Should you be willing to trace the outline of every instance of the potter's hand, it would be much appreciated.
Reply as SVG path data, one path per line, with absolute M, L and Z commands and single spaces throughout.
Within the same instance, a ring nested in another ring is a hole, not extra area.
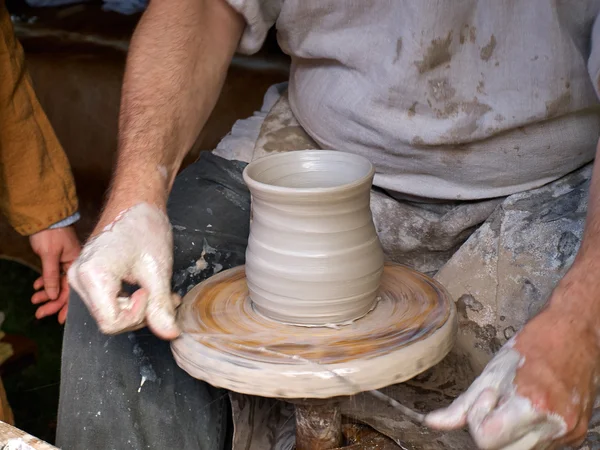
M 81 297 L 103 333 L 114 334 L 143 327 L 147 324 L 158 337 L 169 340 L 177 337 L 181 333 L 175 321 L 175 309 L 179 302 L 179 297 L 171 293 L 170 284 L 173 259 L 172 236 L 171 227 L 165 213 L 159 209 L 146 203 L 141 203 L 123 212 L 85 245 L 80 256 L 69 270 L 69 281 Z M 123 281 L 142 286 L 129 297 L 120 296 Z
M 66 272 L 74 261 L 79 256 L 81 249 L 80 244 L 73 227 L 69 226 L 63 228 L 47 229 L 34 234 L 29 237 L 31 248 L 40 257 L 42 264 L 42 276 L 35 281 L 33 286 L 36 291 L 31 298 L 33 304 L 40 305 L 35 314 L 38 319 L 58 313 L 58 322 L 64 324 L 67 313 L 69 288 L 66 278 Z
M 476 443 L 481 449 L 503 449 L 520 450 L 548 448 L 559 445 L 571 445 L 584 440 L 595 396 L 600 352 L 594 330 L 584 324 L 589 322 L 577 313 L 570 313 L 557 307 L 550 306 L 534 319 L 516 336 L 504 346 L 466 392 L 447 408 L 426 415 L 425 423 L 432 428 L 444 430 L 460 428 L 467 424 Z

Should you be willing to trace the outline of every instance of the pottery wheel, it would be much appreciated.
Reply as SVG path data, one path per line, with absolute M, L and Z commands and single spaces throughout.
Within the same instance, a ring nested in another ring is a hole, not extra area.
M 325 398 L 355 394 L 408 380 L 439 362 L 449 351 L 453 344 L 457 328 L 455 306 L 445 289 L 432 279 L 404 266 L 386 263 L 376 305 L 367 315 L 349 324 L 337 327 L 307 327 L 281 323 L 267 318 L 255 311 L 249 298 L 243 266 L 225 271 L 195 286 L 184 298 L 178 312 L 178 319 L 183 331 L 182 336 L 172 343 L 172 351 L 179 366 L 195 378 L 204 380 L 213 385 L 241 393 L 266 397 L 291 398 Z

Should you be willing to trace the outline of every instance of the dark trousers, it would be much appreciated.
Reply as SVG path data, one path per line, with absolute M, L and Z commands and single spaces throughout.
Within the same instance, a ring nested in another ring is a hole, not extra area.
M 221 450 L 230 446 L 232 429 L 228 393 L 193 378 L 177 366 L 172 356 L 169 343 L 159 340 L 147 329 L 115 336 L 107 336 L 100 333 L 95 322 L 77 294 L 72 291 L 64 337 L 57 439 L 57 445 L 64 450 L 114 450 L 135 449 Z M 173 289 L 182 296 L 196 284 L 221 270 L 243 264 L 249 228 L 250 195 L 242 179 L 243 163 L 223 159 L 205 152 L 198 161 L 186 169 L 177 177 L 168 205 L 168 211 L 174 234 L 174 256 Z M 207 266 L 195 264 L 203 253 Z

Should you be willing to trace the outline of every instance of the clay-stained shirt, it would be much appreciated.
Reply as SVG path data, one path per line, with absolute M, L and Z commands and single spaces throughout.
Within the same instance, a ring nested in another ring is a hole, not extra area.
M 259 50 L 271 25 L 276 24 L 279 45 L 292 59 L 289 91 L 290 105 L 298 121 L 319 146 L 357 153 L 368 157 L 376 167 L 375 185 L 399 195 L 433 199 L 467 200 L 498 197 L 537 187 L 559 178 L 593 159 L 600 127 L 600 111 L 597 97 L 600 66 L 600 25 L 596 19 L 600 8 L 600 0 L 479 0 L 445 1 L 422 0 L 227 0 L 248 22 L 238 50 L 248 55 Z

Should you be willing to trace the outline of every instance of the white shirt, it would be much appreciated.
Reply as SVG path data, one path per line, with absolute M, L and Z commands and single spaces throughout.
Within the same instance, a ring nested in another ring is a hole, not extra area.
M 238 51 L 249 54 L 259 50 L 270 27 L 276 22 L 279 46 L 292 58 L 289 92 L 291 109 L 300 124 L 321 147 L 359 153 L 372 161 L 376 168 L 375 185 L 397 194 L 432 199 L 470 200 L 503 196 L 537 187 L 563 176 L 593 159 L 600 128 L 600 113 L 597 94 L 600 69 L 600 25 L 594 26 L 600 7 L 599 0 L 557 1 L 545 0 L 227 0 L 248 22 Z

